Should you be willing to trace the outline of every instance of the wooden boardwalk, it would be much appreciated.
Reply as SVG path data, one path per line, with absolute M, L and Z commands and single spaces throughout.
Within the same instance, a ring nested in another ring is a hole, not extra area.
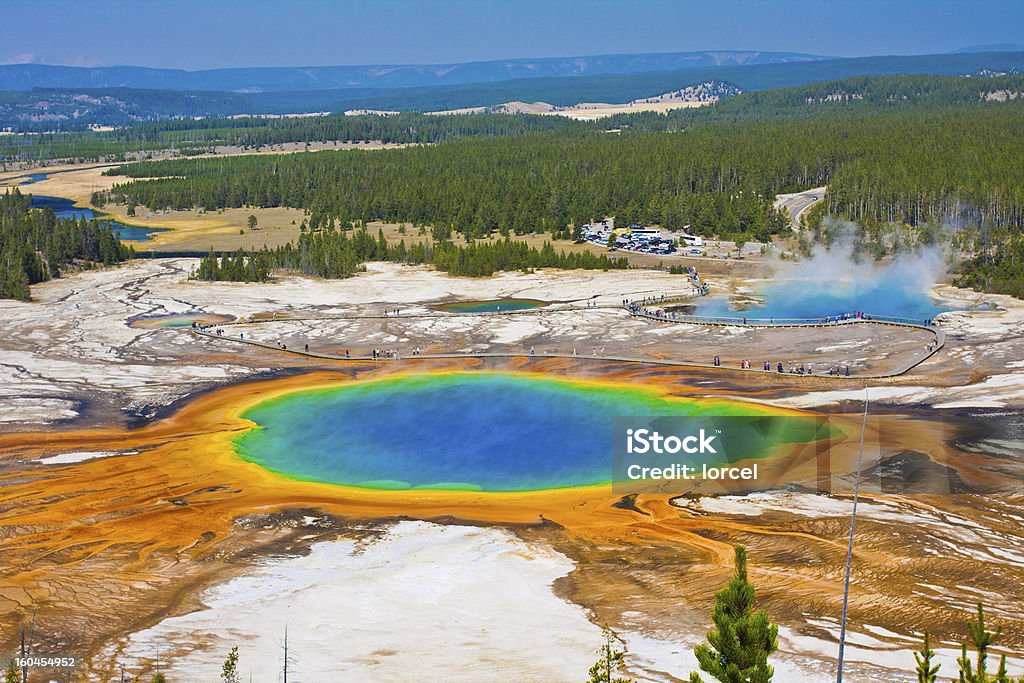
M 315 359 L 342 362 L 374 362 L 389 363 L 440 359 L 494 358 L 498 359 L 525 358 L 592 360 L 674 367 L 776 375 L 795 378 L 821 378 L 840 381 L 892 378 L 906 374 L 942 349 L 945 344 L 945 333 L 937 326 L 876 318 L 854 318 L 823 321 L 779 321 L 749 320 L 701 319 L 696 317 L 672 318 L 647 312 L 631 310 L 628 306 L 600 305 L 594 306 L 542 307 L 512 311 L 431 313 L 388 315 L 302 316 L 238 321 L 190 329 L 193 335 L 220 341 L 249 345 Z M 388 357 L 368 355 L 352 355 L 348 356 L 311 351 L 215 332 L 232 326 L 294 321 L 441 318 L 445 317 L 525 315 L 621 308 L 631 315 L 662 323 L 698 325 L 772 328 L 829 328 L 852 325 L 880 325 L 924 331 L 933 335 L 934 341 L 925 352 L 910 359 L 895 369 L 887 372 L 844 375 L 783 373 L 757 368 L 743 368 L 684 360 L 671 360 L 643 357 L 547 352 L 491 352 L 441 353 Z M 668 303 L 670 298 L 657 303 Z

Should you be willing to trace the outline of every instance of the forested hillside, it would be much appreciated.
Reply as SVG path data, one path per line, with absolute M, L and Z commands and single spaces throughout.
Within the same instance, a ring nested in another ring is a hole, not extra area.
M 370 115 L 350 116 L 343 115 L 276 118 L 247 117 L 224 119 L 180 119 L 143 123 L 115 130 L 9 136 L 0 136 L 0 160 L 42 160 L 58 158 L 74 158 L 86 160 L 124 160 L 129 153 L 174 149 L 185 155 L 201 153 L 217 146 L 237 146 L 250 148 L 283 143 L 378 141 L 386 143 L 436 143 L 465 137 L 488 136 L 515 136 L 535 132 L 594 128 L 590 125 L 557 116 L 478 114 L 442 116 L 419 114 L 399 114 L 391 116 Z
M 1024 300 L 1024 236 L 1018 234 L 1010 236 L 1004 236 L 1000 239 L 990 240 L 980 248 L 975 256 L 961 265 L 961 274 L 956 283 L 959 286 L 968 287 L 981 291 L 987 291 L 1008 294 Z
M 859 221 L 904 222 L 916 226 L 931 221 L 954 226 L 1007 226 L 1019 229 L 1024 226 L 1024 139 L 1019 133 L 1024 119 L 1024 100 L 1003 107 L 972 112 L 958 111 L 912 116 L 909 125 L 899 117 L 879 117 L 877 131 L 842 164 L 841 169 L 829 183 L 827 202 L 829 211 Z
M 559 231 L 610 214 L 621 223 L 654 223 L 675 229 L 688 224 L 700 232 L 764 239 L 784 225 L 770 207 L 775 193 L 829 184 L 829 211 L 857 220 L 900 221 L 916 225 L 932 221 L 1024 227 L 1024 140 L 1019 132 L 1024 116 L 1024 99 L 989 107 L 780 121 L 696 125 L 677 133 L 633 132 L 618 134 L 583 132 L 453 141 L 443 145 L 377 152 L 321 152 L 317 154 L 160 161 L 126 166 L 111 171 L 132 178 L 169 177 L 121 184 L 96 200 L 144 205 L 152 209 L 204 207 L 287 206 L 308 210 L 310 227 L 370 220 L 401 221 L 452 229 L 473 237 L 492 233 Z
M 853 116 L 910 111 L 922 113 L 958 108 L 972 109 L 994 107 L 1005 101 L 1024 98 L 1024 75 L 1015 74 L 980 78 L 953 76 L 900 75 L 894 76 L 862 76 L 785 88 L 747 92 L 720 100 L 709 106 L 695 109 L 677 109 L 664 114 L 650 112 L 617 115 L 604 122 L 607 128 L 628 128 L 638 130 L 679 130 L 695 124 L 778 120 L 783 119 L 805 119 L 823 116 Z
M 56 218 L 52 210 L 30 210 L 30 197 L 21 195 L 16 189 L 0 196 L 0 298 L 29 299 L 29 285 L 60 276 L 61 269 L 72 265 L 89 267 L 94 264 L 111 264 L 123 261 L 131 256 L 131 249 L 123 245 L 109 229 L 92 222 Z

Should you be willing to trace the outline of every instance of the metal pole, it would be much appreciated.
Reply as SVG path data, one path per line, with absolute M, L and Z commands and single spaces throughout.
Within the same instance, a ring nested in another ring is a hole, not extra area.
M 21 679 L 22 683 L 27 682 L 27 658 L 25 634 L 25 630 L 22 626 L 21 633 L 21 637 L 20 648 L 22 661 L 21 672 Z
M 837 672 L 837 683 L 842 683 L 849 594 L 854 536 L 862 468 L 862 460 L 868 411 L 868 390 L 865 386 L 865 394 L 860 443 L 858 451 L 857 465 L 852 512 L 845 571 L 843 601 Z

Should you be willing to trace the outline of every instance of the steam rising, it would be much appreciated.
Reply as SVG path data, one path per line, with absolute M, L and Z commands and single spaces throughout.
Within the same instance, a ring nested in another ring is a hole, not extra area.
M 745 315 L 756 318 L 814 318 L 860 312 L 881 316 L 893 316 L 922 322 L 945 310 L 932 298 L 931 290 L 945 271 L 945 258 L 939 245 L 923 248 L 879 262 L 858 252 L 854 230 L 857 226 L 848 222 L 833 221 L 828 227 L 839 235 L 830 248 L 819 245 L 815 246 L 810 257 L 797 262 L 781 262 L 771 283 L 759 289 L 756 295 L 763 303 L 751 305 L 745 310 L 732 304 L 724 297 L 715 297 L 699 304 L 697 310 L 698 315 Z

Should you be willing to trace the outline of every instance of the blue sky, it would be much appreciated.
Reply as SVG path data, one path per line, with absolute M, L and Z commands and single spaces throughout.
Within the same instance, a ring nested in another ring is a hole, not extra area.
M 3 6 L 4 37 L 0 45 L 0 61 L 87 65 L 129 64 L 196 69 L 224 67 L 457 62 L 524 57 L 730 49 L 793 51 L 842 56 L 944 52 L 968 45 L 1024 41 L 1024 0 L 408 0 L 31 0 Z

